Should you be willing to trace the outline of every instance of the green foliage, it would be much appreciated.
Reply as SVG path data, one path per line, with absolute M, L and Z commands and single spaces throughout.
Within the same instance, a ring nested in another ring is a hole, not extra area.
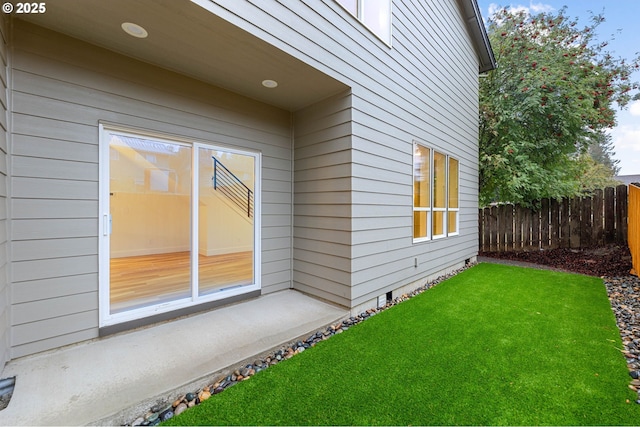
M 602 132 L 600 133 L 594 133 L 592 142 L 590 142 L 588 149 L 588 153 L 595 162 L 605 167 L 610 173 L 610 177 L 617 175 L 620 169 L 619 164 L 621 161 L 613 158 L 615 154 L 611 135 L 607 133 Z
M 625 360 L 619 349 L 622 344 L 602 280 L 594 277 L 481 263 L 414 298 L 379 314 L 352 328 L 215 396 L 169 421 L 167 425 L 636 425 L 640 417 L 640 405 L 632 403 L 637 394 L 628 389 L 630 379 Z
M 580 170 L 579 179 L 580 187 L 583 193 L 588 194 L 592 193 L 595 189 L 603 189 L 606 187 L 614 187 L 622 183 L 614 178 L 613 177 L 611 169 L 604 164 L 599 163 L 588 154 L 584 154 L 576 160 L 576 162 Z
M 491 19 L 488 31 L 498 65 L 496 69 L 480 80 L 480 204 L 485 205 L 493 201 L 505 201 L 526 204 L 544 197 L 557 198 L 579 194 L 582 188 L 580 175 L 583 165 L 576 164 L 576 159 L 607 129 L 615 126 L 615 108 L 627 106 L 639 84 L 628 81 L 630 74 L 638 67 L 639 57 L 630 63 L 622 59 L 616 59 L 605 51 L 606 43 L 596 43 L 595 30 L 604 19 L 601 15 L 593 17 L 591 25 L 579 29 L 577 21 L 566 18 L 564 8 L 556 14 L 543 13 L 531 16 L 502 9 Z

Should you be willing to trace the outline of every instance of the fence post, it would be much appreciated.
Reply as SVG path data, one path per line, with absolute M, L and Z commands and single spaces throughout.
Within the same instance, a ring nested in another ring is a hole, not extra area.
M 483 217 L 484 208 L 479 208 L 478 211 L 478 238 L 479 236 L 478 243 L 478 251 L 481 252 L 484 250 L 483 247 L 483 240 L 484 232 L 483 228 L 484 224 Z
M 632 268 L 630 273 L 640 277 L 640 184 L 629 184 L 628 205 L 628 243 L 632 258 Z

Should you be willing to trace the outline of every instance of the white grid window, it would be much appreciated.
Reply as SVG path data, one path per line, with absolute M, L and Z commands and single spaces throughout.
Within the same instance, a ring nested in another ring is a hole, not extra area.
M 450 236 L 459 234 L 459 161 L 452 157 L 429 148 L 414 141 L 413 160 L 413 242 L 418 242 Z

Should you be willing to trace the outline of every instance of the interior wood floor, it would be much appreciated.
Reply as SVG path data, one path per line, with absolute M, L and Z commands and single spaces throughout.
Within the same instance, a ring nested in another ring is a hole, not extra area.
M 160 303 L 178 298 L 190 296 L 191 271 L 190 258 L 190 252 L 183 252 L 116 258 L 110 259 L 110 277 L 111 311 L 115 312 L 140 306 Z M 199 255 L 199 291 L 200 295 L 226 287 L 249 284 L 253 283 L 253 255 L 251 251 L 228 254 L 209 256 Z

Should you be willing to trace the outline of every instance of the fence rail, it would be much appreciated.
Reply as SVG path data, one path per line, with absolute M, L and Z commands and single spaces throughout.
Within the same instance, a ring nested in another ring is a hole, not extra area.
M 629 203 L 628 226 L 628 243 L 632 258 L 632 267 L 631 274 L 638 276 L 640 276 L 640 183 L 629 185 Z
M 524 251 L 559 248 L 582 248 L 598 246 L 612 243 L 627 244 L 627 225 L 628 205 L 626 184 L 600 190 L 596 190 L 592 196 L 567 198 L 561 200 L 549 199 L 541 199 L 540 210 L 535 210 L 512 204 L 506 204 L 479 209 L 480 251 L 489 252 Z

